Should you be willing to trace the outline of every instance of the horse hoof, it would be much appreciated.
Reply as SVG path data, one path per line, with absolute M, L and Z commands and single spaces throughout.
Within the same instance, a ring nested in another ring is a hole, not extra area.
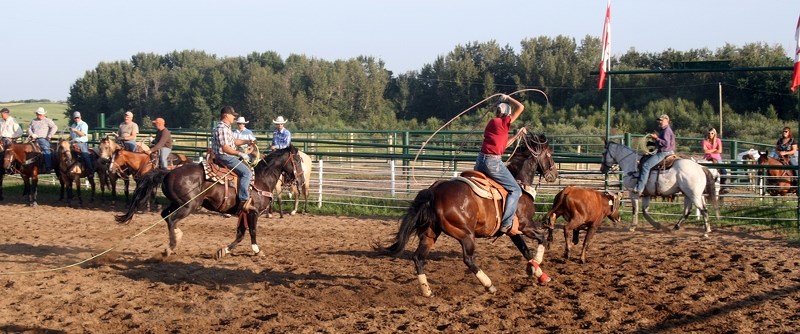
M 542 273 L 542 275 L 538 278 L 538 282 L 540 285 L 544 285 L 550 282 L 551 280 L 551 279 L 546 273 Z
M 265 252 L 260 252 L 262 251 L 255 253 L 254 255 L 258 257 L 266 257 Z
M 270 213 L 268 213 L 267 216 L 267 218 L 272 218 L 273 215 Z
M 231 252 L 229 250 L 227 247 L 225 247 L 218 250 L 215 255 L 215 259 L 218 260 L 222 259 L 224 257 Z
M 635 232 L 636 228 L 635 227 L 631 227 L 627 230 L 629 230 L 629 232 Z
M 169 257 L 172 253 L 171 249 L 167 248 L 162 252 L 163 257 Z
M 702 237 L 705 239 L 708 239 L 709 238 L 709 234 L 708 233 L 704 233 Z
M 493 294 L 497 292 L 496 286 L 495 288 L 493 285 L 489 287 L 488 286 L 487 290 L 489 293 L 493 293 Z
M 38 203 L 34 201 L 34 202 L 29 203 L 29 206 L 32 207 L 37 207 L 38 205 Z

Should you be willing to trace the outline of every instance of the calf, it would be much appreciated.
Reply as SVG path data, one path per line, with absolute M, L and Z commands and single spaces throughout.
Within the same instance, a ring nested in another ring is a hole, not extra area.
M 587 229 L 581 253 L 581 263 L 585 263 L 586 251 L 591 239 L 606 216 L 615 222 L 619 222 L 619 196 L 580 187 L 568 186 L 561 191 L 555 196 L 552 209 L 547 213 L 551 229 L 555 227 L 555 222 L 559 216 L 563 216 L 567 222 L 564 227 L 565 245 L 564 259 L 569 259 L 570 253 L 570 246 L 569 239 L 574 229 L 572 240 L 575 245 L 579 243 L 579 229 L 583 228 Z

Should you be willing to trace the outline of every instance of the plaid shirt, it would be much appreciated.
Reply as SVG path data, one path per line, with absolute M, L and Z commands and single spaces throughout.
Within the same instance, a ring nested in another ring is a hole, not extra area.
M 220 121 L 217 126 L 214 130 L 212 134 L 212 151 L 217 154 L 228 154 L 223 151 L 222 147 L 225 145 L 232 147 L 235 147 L 233 133 L 232 133 L 230 125 L 224 122 Z

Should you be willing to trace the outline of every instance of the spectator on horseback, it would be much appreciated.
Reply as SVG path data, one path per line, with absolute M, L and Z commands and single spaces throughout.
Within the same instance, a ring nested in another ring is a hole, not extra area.
M 285 128 L 286 121 L 283 116 L 279 116 L 271 122 L 276 125 L 276 129 L 273 132 L 273 137 L 271 147 L 272 151 L 279 149 L 284 149 L 288 147 L 291 143 L 291 132 Z
M 2 115 L 2 119 L 0 119 L 0 139 L 3 145 L 7 146 L 15 142 L 18 138 L 22 136 L 23 132 L 20 126 L 13 117 L 10 116 L 10 110 L 7 108 L 0 109 L 0 114 Z
M 220 121 L 212 134 L 212 150 L 218 161 L 235 172 L 239 176 L 237 197 L 239 202 L 239 211 L 250 211 L 254 209 L 249 193 L 249 187 L 253 174 L 247 163 L 250 159 L 249 155 L 236 150 L 236 146 L 246 144 L 252 143 L 244 140 L 234 139 L 231 129 L 231 124 L 238 115 L 232 106 L 224 106 L 220 112 Z M 236 157 L 241 157 L 241 162 L 238 158 Z
M 139 128 L 137 123 L 133 122 L 133 112 L 127 111 L 124 115 L 124 121 L 119 125 L 118 136 L 119 140 L 121 141 L 125 149 L 132 152 L 136 152 L 136 145 L 137 147 L 136 139 L 139 132 Z
M 704 154 L 704 160 L 717 164 L 724 163 L 722 159 L 722 140 L 718 137 L 716 129 L 712 127 L 708 129 L 707 136 L 702 142 Z M 722 176 L 720 182 L 724 186 L 727 181 L 726 174 L 727 176 L 727 170 L 723 168 L 719 170 Z M 720 193 L 728 193 L 727 189 L 723 186 L 720 190 Z
M 667 157 L 673 154 L 676 146 L 676 142 L 674 133 L 669 124 L 669 117 L 667 114 L 663 114 L 656 119 L 658 120 L 660 129 L 658 133 L 652 133 L 647 136 L 656 141 L 657 151 L 641 165 L 638 182 L 635 187 L 635 192 L 641 197 L 647 183 L 651 169 Z
M 776 144 L 775 149 L 770 155 L 774 158 L 780 161 L 785 164 L 790 164 L 794 166 L 798 166 L 797 151 L 797 143 L 794 139 L 790 128 L 784 126 L 781 137 L 777 140 Z
M 502 160 L 502 156 L 508 145 L 508 134 L 510 130 L 510 126 L 520 115 L 525 108 L 521 103 L 508 95 L 502 94 L 500 98 L 500 103 L 493 107 L 495 115 L 485 126 L 483 142 L 475 164 L 474 169 L 483 173 L 504 187 L 508 192 L 504 211 L 502 217 L 499 232 L 514 235 L 520 233 L 516 229 L 512 230 L 513 220 L 521 193 L 521 188 Z
M 168 157 L 171 152 L 173 146 L 173 142 L 171 136 L 171 132 L 166 128 L 164 118 L 158 117 L 152 121 L 152 122 L 157 130 L 154 140 L 156 144 L 151 148 L 146 150 L 145 153 L 150 154 L 153 152 L 158 152 L 159 162 L 159 168 L 166 170 L 168 169 Z
M 90 156 L 88 145 L 88 124 L 81 119 L 81 115 L 79 111 L 75 111 L 72 115 L 73 121 L 70 125 L 69 129 L 71 142 L 75 143 L 80 148 L 80 154 L 84 164 L 84 168 L 86 171 L 86 175 L 92 175 L 93 171 L 93 163 Z
M 42 154 L 44 162 L 44 174 L 49 173 L 52 169 L 52 155 L 50 139 L 55 135 L 58 129 L 54 122 L 50 119 L 46 117 L 46 112 L 44 108 L 40 107 L 35 111 L 36 117 L 31 122 L 28 129 L 28 136 L 37 143 L 42 151 Z
M 254 133 L 249 129 L 246 128 L 246 124 L 250 122 L 245 120 L 244 116 L 239 116 L 236 121 L 237 125 L 237 129 L 233 131 L 234 139 L 247 141 L 247 143 L 242 145 L 238 146 L 239 151 L 250 154 L 250 147 L 249 142 L 255 142 L 256 140 Z

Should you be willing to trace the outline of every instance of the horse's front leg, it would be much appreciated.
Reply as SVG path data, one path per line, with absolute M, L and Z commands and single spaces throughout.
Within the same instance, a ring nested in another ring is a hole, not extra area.
M 38 175 L 34 174 L 35 175 L 30 178 L 30 186 L 29 201 L 29 205 L 34 207 L 38 205 L 37 201 L 38 183 Z
M 638 194 L 637 196 L 635 192 L 631 191 L 629 193 L 631 201 L 632 211 L 632 218 L 631 223 L 629 226 L 629 231 L 633 232 L 638 226 L 639 199 Z
M 83 205 L 81 193 L 81 186 L 80 179 L 78 176 L 75 180 L 76 191 L 76 195 L 78 200 L 78 204 L 81 208 Z
M 218 260 L 224 257 L 228 254 L 230 254 L 232 249 L 238 245 L 243 239 L 247 227 L 250 214 L 243 212 L 239 214 L 238 221 L 237 231 L 235 240 L 227 246 L 217 250 L 215 258 Z
M 646 196 L 642 198 L 642 211 L 643 215 L 648 222 L 655 228 L 659 230 L 663 229 L 660 223 L 659 223 L 651 216 L 649 212 L 650 198 L 649 196 Z
M 257 237 L 257 219 L 259 215 L 259 211 L 252 211 L 247 213 L 249 221 L 248 231 L 249 231 L 251 242 L 251 247 L 253 251 L 255 256 L 264 256 L 264 253 L 260 249 L 258 245 L 256 235 Z
M 539 283 L 543 285 L 551 280 L 547 274 L 543 272 L 540 266 L 543 260 L 545 247 L 541 241 L 539 243 L 537 247 L 537 251 L 535 256 L 532 256 L 530 250 L 527 246 L 522 235 L 515 235 L 510 237 L 515 245 L 525 258 L 527 260 L 526 267 L 526 272 L 529 277 L 536 277 Z

